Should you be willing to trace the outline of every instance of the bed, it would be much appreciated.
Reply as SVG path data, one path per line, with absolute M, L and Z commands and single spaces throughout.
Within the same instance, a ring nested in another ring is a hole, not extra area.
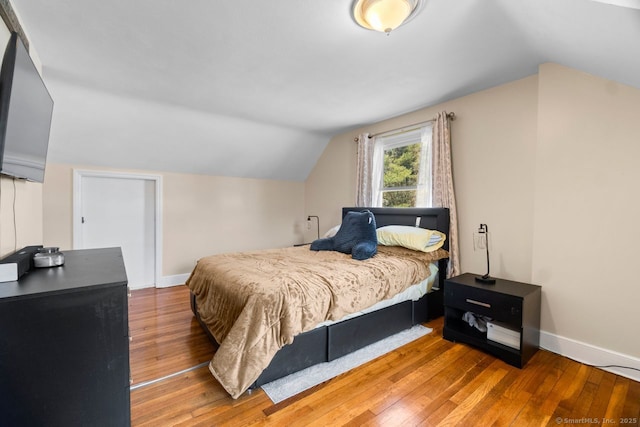
M 300 308 L 318 294 L 319 305 L 325 304 L 322 290 L 313 284 L 304 284 L 307 293 L 292 292 L 296 302 L 282 305 L 279 298 L 263 302 L 249 310 L 235 311 L 234 297 L 212 289 L 212 272 L 205 274 L 207 263 L 213 263 L 227 275 L 242 275 L 253 286 L 251 272 L 239 265 L 238 270 L 223 257 L 215 256 L 201 259 L 187 282 L 191 290 L 191 308 L 196 318 L 218 349 L 210 365 L 210 370 L 232 397 L 237 398 L 245 391 L 319 363 L 330 361 L 420 323 L 443 315 L 443 290 L 447 259 L 437 259 L 438 273 L 432 278 L 434 282 L 429 292 L 417 300 L 408 299 L 371 311 L 365 310 L 359 315 L 341 320 L 346 309 L 337 308 L 330 322 L 323 322 Z M 377 228 L 388 225 L 417 226 L 442 232 L 449 237 L 449 210 L 444 208 L 350 208 L 343 208 L 343 217 L 350 211 L 370 210 L 375 216 Z M 238 320 L 243 326 L 246 342 L 239 343 L 235 325 L 221 327 L 213 317 L 223 315 Z M 287 256 L 286 263 L 295 263 L 300 250 L 309 252 L 308 247 L 284 248 L 276 256 Z M 333 261 L 330 257 L 339 257 L 345 254 L 322 254 L 322 261 L 302 268 L 304 277 L 311 271 Z M 405 248 L 380 248 L 377 257 L 382 263 L 391 251 Z M 367 280 L 367 274 L 374 274 L 359 266 L 358 280 Z M 296 284 L 300 277 L 287 273 L 287 280 Z M 256 284 L 249 292 L 251 298 L 262 289 Z M 253 354 L 267 355 L 268 361 L 257 361 Z M 257 267 L 266 271 L 273 270 L 275 266 L 261 264 Z M 211 309 L 212 298 L 223 308 Z M 290 317 L 302 322 L 302 326 L 287 321 Z M 396 276 L 392 275 L 384 279 L 393 284 Z M 282 279 L 274 271 L 274 282 Z M 441 249 L 448 250 L 448 238 Z M 254 254 L 248 253 L 244 258 L 252 258 Z M 363 296 L 363 304 L 371 302 Z

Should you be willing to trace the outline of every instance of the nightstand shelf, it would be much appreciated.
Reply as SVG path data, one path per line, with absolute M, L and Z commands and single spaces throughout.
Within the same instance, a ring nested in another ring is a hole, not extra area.
M 521 369 L 537 350 L 539 346 L 539 335 L 541 288 L 539 286 L 499 279 L 492 285 L 483 284 L 474 280 L 476 275 L 467 273 L 446 280 L 444 297 L 445 317 L 443 336 L 447 340 L 469 344 L 497 357 L 512 365 Z M 514 348 L 487 338 L 487 334 L 471 326 L 461 318 L 465 312 L 471 312 L 488 317 L 510 330 L 519 334 L 519 348 Z

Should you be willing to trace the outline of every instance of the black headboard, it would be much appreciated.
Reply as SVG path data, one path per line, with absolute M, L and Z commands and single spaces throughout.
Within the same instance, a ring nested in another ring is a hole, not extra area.
M 348 211 L 354 211 L 359 212 L 363 210 L 369 210 L 374 214 L 377 227 L 389 225 L 401 225 L 416 226 L 416 218 L 420 218 L 419 223 L 419 227 L 427 229 L 437 230 L 445 234 L 447 238 L 443 247 L 447 251 L 449 248 L 449 208 L 389 208 L 371 207 L 367 208 L 363 207 L 344 207 L 342 211 L 343 219 Z
M 447 236 L 442 249 L 449 250 L 449 228 L 450 220 L 448 208 L 405 208 L 355 207 L 344 207 L 342 213 L 343 219 L 347 212 L 352 211 L 360 212 L 363 210 L 369 210 L 374 214 L 377 228 L 388 225 L 401 225 L 416 226 L 416 218 L 420 218 L 418 227 L 440 231 Z M 443 289 L 447 269 L 448 259 L 443 259 L 438 261 L 438 265 L 439 271 L 443 273 L 438 275 L 438 289 Z

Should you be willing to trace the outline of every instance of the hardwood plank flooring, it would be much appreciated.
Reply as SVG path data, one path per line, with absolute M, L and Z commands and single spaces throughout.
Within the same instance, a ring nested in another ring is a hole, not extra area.
M 133 291 L 129 304 L 129 320 L 132 338 L 130 357 L 134 388 L 131 393 L 132 426 L 139 426 L 397 426 L 525 426 L 590 425 L 587 421 L 595 421 L 591 425 L 640 425 L 640 383 L 571 360 L 543 350 L 538 351 L 523 369 L 518 369 L 466 345 L 453 343 L 442 339 L 443 318 L 435 320 L 426 325 L 434 329 L 432 333 L 377 359 L 278 404 L 273 404 L 262 390 L 246 393 L 237 400 L 231 399 L 204 366 L 140 387 L 135 386 L 188 369 L 209 361 L 216 351 L 191 313 L 187 287 L 178 287 Z
M 129 326 L 131 339 L 130 350 L 131 377 L 134 385 L 159 378 L 191 367 L 210 360 L 215 352 L 214 346 L 210 342 L 191 312 L 189 300 L 189 292 L 186 285 L 162 289 L 145 289 L 132 291 L 129 301 Z

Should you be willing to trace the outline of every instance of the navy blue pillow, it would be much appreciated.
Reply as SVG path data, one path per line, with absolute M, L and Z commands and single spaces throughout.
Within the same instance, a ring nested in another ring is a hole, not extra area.
M 360 212 L 348 212 L 343 219 L 341 226 L 336 235 L 330 238 L 318 239 L 312 242 L 310 249 L 315 251 L 330 250 L 351 254 L 353 259 L 364 260 L 372 257 L 377 251 L 377 245 L 376 224 L 374 214 L 367 210 Z

